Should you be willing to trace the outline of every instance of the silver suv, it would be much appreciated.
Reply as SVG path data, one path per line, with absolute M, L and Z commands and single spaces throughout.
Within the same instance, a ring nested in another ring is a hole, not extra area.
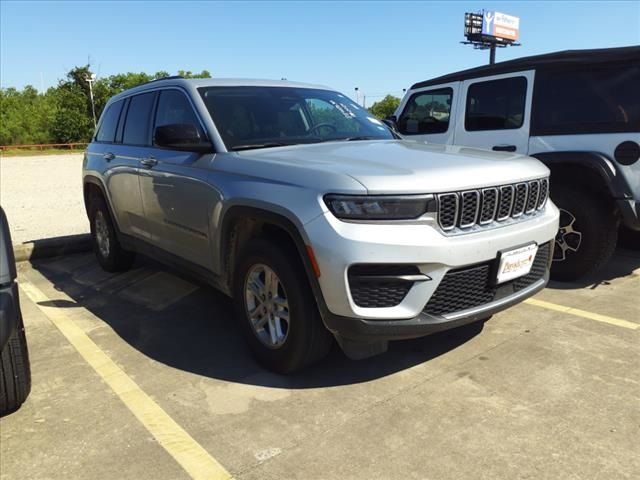
M 84 194 L 98 261 L 108 272 L 129 268 L 137 251 L 194 274 L 231 296 L 250 349 L 263 365 L 278 372 L 292 372 L 325 356 L 334 336 L 349 358 L 362 358 L 385 351 L 389 340 L 412 338 L 481 320 L 540 291 L 546 285 L 559 213 L 548 197 L 548 169 L 537 160 L 521 155 L 403 140 L 347 97 L 325 87 L 279 81 L 168 78 L 148 83 L 117 95 L 108 102 L 83 162 Z

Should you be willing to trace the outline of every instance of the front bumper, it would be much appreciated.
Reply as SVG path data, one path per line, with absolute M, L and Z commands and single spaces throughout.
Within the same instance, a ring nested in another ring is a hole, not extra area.
M 461 311 L 451 315 L 443 316 L 432 315 L 423 311 L 415 317 L 409 319 L 395 320 L 371 320 L 338 316 L 328 313 L 324 318 L 327 327 L 336 334 L 345 339 L 360 342 L 374 342 L 415 338 L 424 336 L 464 325 L 487 318 L 518 303 L 544 289 L 549 280 L 549 271 L 548 268 L 543 277 L 525 289 L 511 295 L 500 298 L 478 307 Z
M 397 321 L 407 321 L 418 318 L 444 278 L 452 270 L 477 264 L 494 262 L 499 252 L 533 242 L 539 245 L 552 242 L 555 237 L 558 226 L 558 209 L 549 201 L 539 215 L 518 223 L 456 236 L 444 236 L 435 226 L 417 223 L 390 223 L 382 224 L 342 222 L 329 213 L 318 217 L 304 226 L 321 272 L 318 282 L 322 295 L 324 317 L 349 318 L 380 322 L 387 321 L 391 325 L 398 325 Z M 356 303 L 352 297 L 348 274 L 351 265 L 371 264 L 410 265 L 417 267 L 420 274 L 428 276 L 429 280 L 414 284 L 400 303 L 389 307 L 369 308 Z M 333 322 L 325 320 L 328 327 L 336 333 L 340 333 L 341 325 L 349 322 Z

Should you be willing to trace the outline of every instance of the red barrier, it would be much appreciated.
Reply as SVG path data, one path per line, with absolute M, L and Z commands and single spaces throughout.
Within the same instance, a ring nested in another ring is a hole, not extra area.
M 3 151 L 17 149 L 34 149 L 43 150 L 49 148 L 67 148 L 71 150 L 75 149 L 76 147 L 81 148 L 87 147 L 88 143 L 59 143 L 55 144 L 44 144 L 22 145 L 6 145 L 0 146 L 0 150 Z

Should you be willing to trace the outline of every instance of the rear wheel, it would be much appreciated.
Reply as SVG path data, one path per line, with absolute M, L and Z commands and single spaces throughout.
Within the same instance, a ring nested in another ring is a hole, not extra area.
M 560 210 L 560 216 L 559 229 L 556 236 L 554 254 L 551 275 L 553 279 L 567 281 L 573 280 L 596 271 L 606 264 L 614 252 L 617 241 L 617 219 L 609 207 L 608 202 L 596 193 L 588 190 L 564 184 L 559 184 L 552 190 L 552 198 Z
M 125 250 L 121 247 L 116 235 L 114 224 L 106 204 L 103 198 L 99 196 L 92 197 L 90 208 L 90 224 L 93 243 L 93 248 L 99 263 L 103 269 L 109 272 L 114 272 L 128 270 L 131 266 L 135 258 L 135 254 Z
M 236 316 L 241 325 L 251 352 L 258 361 L 267 368 L 278 373 L 290 373 L 320 360 L 327 354 L 332 344 L 333 337 L 324 326 L 305 274 L 299 262 L 291 259 L 291 251 L 287 254 L 266 239 L 256 238 L 249 241 L 241 254 L 234 278 L 234 307 Z
M 0 415 L 4 415 L 12 412 L 18 409 L 26 399 L 30 392 L 31 386 L 31 375 L 27 344 L 22 318 L 20 316 L 18 325 L 14 332 L 0 354 Z

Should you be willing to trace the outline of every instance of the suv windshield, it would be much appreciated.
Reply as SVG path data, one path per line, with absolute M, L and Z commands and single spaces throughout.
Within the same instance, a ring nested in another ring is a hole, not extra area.
M 285 87 L 261 87 L 243 86 L 241 87 L 202 87 L 199 91 L 228 150 L 239 150 L 306 143 L 343 140 L 391 139 L 395 137 L 384 124 L 344 95 L 332 91 L 317 89 Z

